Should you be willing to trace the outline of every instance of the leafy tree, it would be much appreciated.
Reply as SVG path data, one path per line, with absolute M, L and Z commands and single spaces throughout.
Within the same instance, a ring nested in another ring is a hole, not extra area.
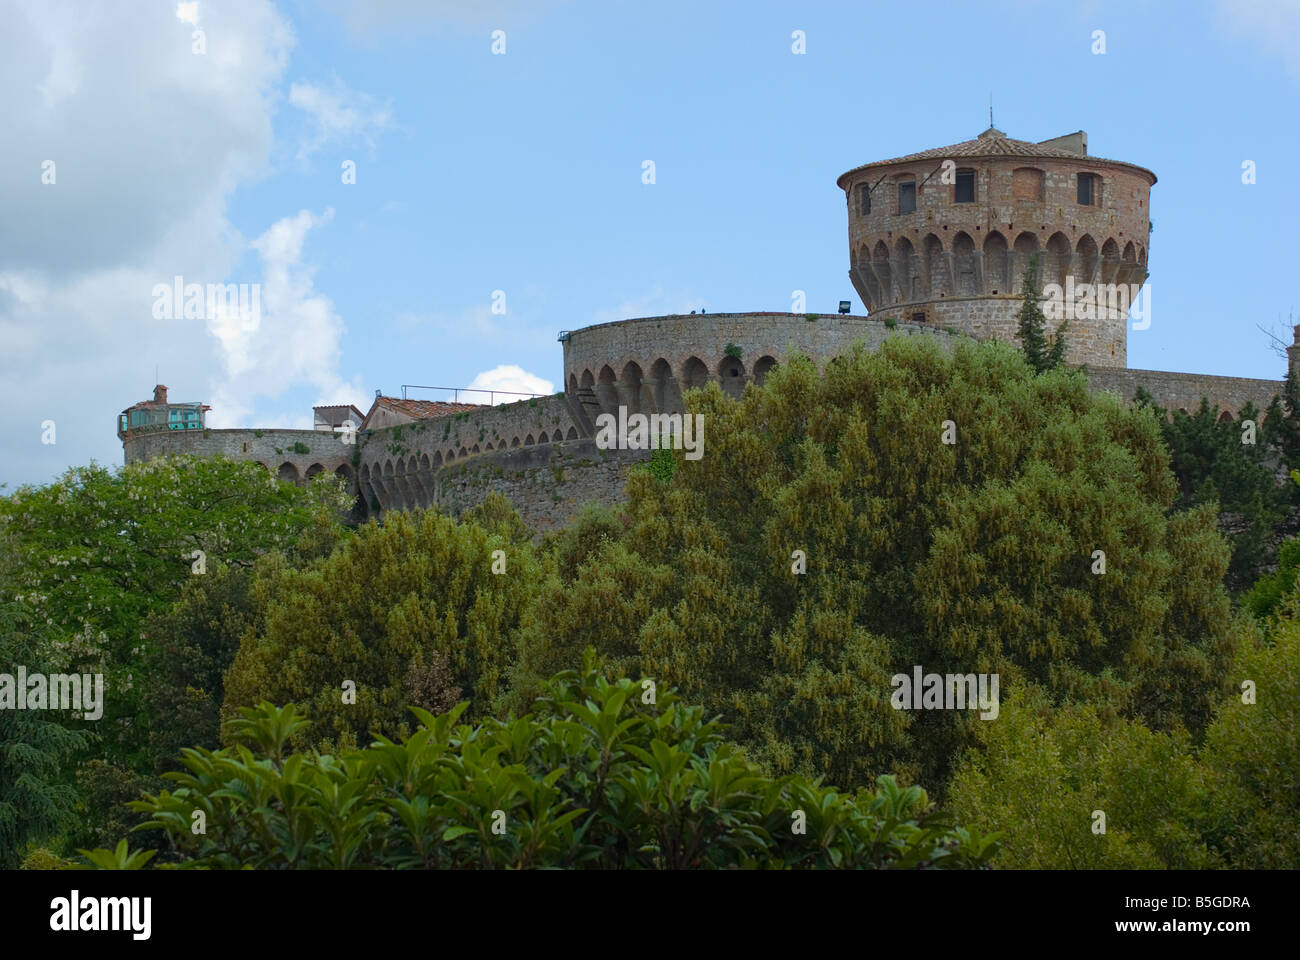
M 1260 426 L 1261 415 L 1251 403 L 1242 410 L 1238 422 L 1224 416 L 1203 397 L 1195 413 L 1165 412 L 1152 404 L 1149 392 L 1141 391 L 1138 403 L 1156 412 L 1180 490 L 1174 508 L 1181 510 L 1205 505 L 1219 513 L 1219 526 L 1233 549 L 1225 582 L 1231 593 L 1241 594 L 1278 562 L 1278 542 L 1295 527 L 1296 507 L 1300 505 L 1300 490 L 1287 481 L 1280 423 L 1284 418 L 1275 401 L 1267 420 Z M 1242 443 L 1244 420 L 1257 424 L 1255 443 Z
M 147 716 L 142 702 L 145 685 L 139 682 L 147 649 L 140 635 L 148 615 L 167 609 L 194 572 L 194 551 L 202 551 L 207 564 L 249 565 L 263 552 L 305 544 L 310 553 L 335 538 L 348 500 L 336 478 L 324 476 L 305 489 L 278 481 L 257 464 L 179 455 L 134 463 L 114 471 L 95 465 L 70 469 L 59 481 L 43 487 L 23 487 L 0 500 L 0 531 L 13 547 L 17 626 L 42 624 L 48 648 L 37 653 L 72 658 L 105 673 L 106 704 L 103 718 L 96 725 L 112 758 L 146 771 Z
M 58 713 L 38 710 L 0 709 L 0 869 L 17 869 L 29 845 L 45 843 L 76 824 L 75 790 L 58 775 L 64 763 L 90 741 L 88 733 L 67 728 Z M 51 663 L 43 660 L 30 634 L 17 632 L 12 602 L 0 598 L 0 671 L 13 674 L 20 664 L 31 674 L 51 672 Z M 0 565 L 8 558 L 0 553 Z
M 488 711 L 513 652 L 522 612 L 541 570 L 530 542 L 510 534 L 518 525 L 500 515 L 489 529 L 467 517 L 463 523 L 433 511 L 408 511 L 387 515 L 383 525 L 367 523 L 322 562 L 302 570 L 285 570 L 268 596 L 263 629 L 245 633 L 225 681 L 224 719 L 235 719 L 238 708 L 264 701 L 305 703 L 312 721 L 299 735 L 300 744 L 337 740 L 347 744 L 367 742 L 373 734 L 399 735 L 411 691 L 424 689 L 435 699 L 462 691 L 479 714 Z M 453 676 L 437 678 L 439 657 L 446 658 Z
M 1003 706 L 999 720 L 979 728 L 979 749 L 968 752 L 955 775 L 948 799 L 954 816 L 1002 832 L 999 865 L 1018 868 L 1179 868 L 1290 869 L 1300 862 L 1300 606 L 1300 594 L 1291 593 L 1267 637 L 1253 636 L 1238 646 L 1241 654 L 1229 673 L 1238 691 L 1223 700 L 1199 747 L 1180 731 L 1167 734 L 1152 732 L 1138 722 L 1103 717 L 1086 705 L 1050 705 L 1042 691 L 1030 689 Z M 1106 813 L 1106 836 L 1089 833 L 1094 809 Z
M 68 831 L 66 846 L 76 849 L 110 844 L 147 819 L 130 811 L 127 804 L 139 798 L 143 792 L 160 790 L 167 785 L 160 777 L 139 773 L 124 765 L 92 757 L 76 769 L 75 780 L 81 798 L 77 806 L 78 815 L 76 828 Z M 146 843 L 164 845 L 166 837 L 154 835 L 147 838 Z
M 892 676 L 922 666 L 925 672 L 999 674 L 1003 693 L 1032 680 L 1064 699 L 1099 704 L 1105 713 L 1138 718 L 1152 728 L 1203 730 L 1223 693 L 1236 641 L 1222 580 L 1229 556 L 1210 509 L 1171 512 L 1177 490 L 1154 419 L 1090 389 L 1081 374 L 1057 369 L 1036 375 L 1019 351 L 1005 344 L 955 343 L 950 351 L 924 337 L 889 340 L 875 354 L 856 348 L 818 371 L 808 358 L 793 357 L 736 402 L 714 389 L 688 394 L 688 406 L 708 423 L 708 449 L 697 462 L 679 458 L 671 485 L 638 474 L 628 477 L 630 527 L 618 542 L 600 542 L 570 583 L 548 579 L 537 599 L 519 656 L 521 672 L 539 677 L 574 664 L 585 645 L 596 646 L 616 670 L 670 684 L 734 722 L 737 739 L 775 772 L 799 770 L 857 786 L 885 772 L 943 787 L 953 756 L 971 742 L 973 718 L 968 712 L 891 710 Z
M 1201 757 L 1205 766 L 1220 777 L 1212 796 L 1220 827 L 1216 841 L 1237 866 L 1255 869 L 1294 869 L 1300 862 L 1300 593 L 1290 592 L 1267 636 L 1243 646 L 1231 675 L 1235 691 L 1223 704 L 1207 733 Z M 1246 697 L 1245 680 L 1253 683 L 1253 695 Z
M 151 771 L 174 769 L 181 749 L 187 746 L 219 747 L 220 743 L 220 712 L 224 697 L 224 674 L 231 667 L 243 636 L 264 630 L 266 604 L 287 564 L 279 552 L 262 557 L 253 568 L 214 564 L 203 577 L 193 577 L 181 587 L 179 599 L 169 609 L 150 615 L 142 632 L 148 642 L 144 671 L 150 680 L 142 696 L 148 721 L 148 751 Z
M 281 709 L 266 703 L 242 710 L 230 729 L 235 745 L 220 751 L 185 750 L 186 771 L 167 775 L 178 787 L 132 803 L 183 850 L 185 868 L 606 868 L 638 869 L 813 868 L 976 868 L 996 852 L 996 839 L 951 826 L 918 786 L 904 790 L 886 776 L 874 790 L 847 794 L 800 777 L 767 778 L 723 737 L 721 725 L 665 689 L 650 701 L 643 686 L 626 679 L 609 684 L 588 660 L 582 673 L 565 673 L 550 681 L 534 715 L 458 725 L 466 703 L 438 717 L 417 708 L 420 729 L 398 741 L 382 738 L 366 749 L 333 754 L 291 752 L 290 743 L 309 723 L 291 704 Z M 106 869 L 137 869 L 143 864 L 122 842 L 116 850 L 85 851 L 90 864 Z M 196 811 L 204 815 L 204 832 L 191 830 Z
M 1300 539 L 1294 538 L 1284 543 L 1279 551 L 1278 566 L 1276 570 L 1260 578 L 1242 598 L 1242 607 L 1259 619 L 1269 618 L 1279 610 L 1283 601 L 1294 589 L 1300 564 Z
M 1061 321 L 1050 343 L 1046 331 L 1046 318 L 1040 305 L 1041 299 L 1038 255 L 1032 255 L 1022 279 L 1023 303 L 1017 314 L 1018 324 L 1018 334 L 1026 360 L 1037 373 L 1059 367 L 1064 361 L 1066 343 L 1065 336 L 1069 321 Z
M 1029 686 L 1003 705 L 998 720 L 978 727 L 978 749 L 971 750 L 956 771 L 948 798 L 957 817 L 973 819 L 1001 832 L 1002 843 L 999 866 L 1023 869 L 1196 869 L 1223 865 L 1204 842 L 1201 826 L 1211 818 L 1206 791 L 1210 781 L 1206 771 L 1195 762 L 1185 733 L 1155 734 L 1140 723 L 1101 717 L 1093 705 L 1067 704 L 1052 707 L 1041 689 Z

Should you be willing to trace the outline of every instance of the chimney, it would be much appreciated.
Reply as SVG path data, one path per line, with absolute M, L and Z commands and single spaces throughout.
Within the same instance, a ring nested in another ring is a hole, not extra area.
M 1083 156 L 1087 156 L 1087 134 L 1083 131 L 1076 132 L 1040 142 L 1036 145 L 1065 150 Z
M 168 388 L 164 385 L 156 385 L 154 391 L 154 403 L 161 404 L 166 404 L 168 401 Z
M 1288 361 L 1288 373 L 1300 376 L 1300 325 L 1293 326 L 1293 344 L 1286 349 Z

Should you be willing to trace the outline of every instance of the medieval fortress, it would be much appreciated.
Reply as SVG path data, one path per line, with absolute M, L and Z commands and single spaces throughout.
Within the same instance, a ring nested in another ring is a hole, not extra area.
M 945 341 L 958 334 L 1016 342 L 1021 276 L 1037 254 L 1042 284 L 1056 297 L 1065 292 L 1067 363 L 1085 365 L 1092 386 L 1131 400 L 1140 386 L 1165 408 L 1194 411 L 1203 397 L 1234 418 L 1248 402 L 1263 410 L 1284 382 L 1128 369 L 1126 332 L 1149 325 L 1149 291 L 1144 291 L 1151 229 L 1149 198 L 1156 175 L 1134 164 L 1089 156 L 1083 131 L 1037 143 L 1013 140 L 992 126 L 973 140 L 857 167 L 836 180 L 847 201 L 850 278 L 869 316 L 758 312 L 678 315 L 631 319 L 562 332 L 564 391 L 496 407 L 377 396 L 368 414 L 349 406 L 315 408 L 316 430 L 207 429 L 202 403 L 169 403 L 165 386 L 118 416 L 126 463 L 174 452 L 254 460 L 287 481 L 301 483 L 323 470 L 343 476 L 357 497 L 352 517 L 358 521 L 390 510 L 434 506 L 456 515 L 498 489 L 536 531 L 566 525 L 587 502 L 611 504 L 621 500 L 627 470 L 650 452 L 597 441 L 603 417 L 684 413 L 683 392 L 717 380 L 723 392 L 738 398 L 749 381 L 758 384 L 792 347 L 823 363 L 859 340 L 874 350 L 889 336 L 930 336 Z M 1300 363 L 1299 326 L 1290 362 Z

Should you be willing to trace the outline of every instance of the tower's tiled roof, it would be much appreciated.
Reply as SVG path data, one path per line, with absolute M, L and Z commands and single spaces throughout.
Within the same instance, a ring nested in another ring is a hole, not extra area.
M 1092 156 L 1054 146 L 1009 138 L 1000 130 L 990 127 L 974 139 L 943 147 L 934 148 L 907 155 L 861 165 L 840 176 L 836 182 L 842 189 L 847 178 L 863 170 L 903 163 L 969 158 L 990 158 L 1011 156 L 1030 158 L 1085 160 L 1089 163 L 1107 165 L 1112 164 L 1141 170 L 1154 178 L 1154 174 L 1134 164 Z

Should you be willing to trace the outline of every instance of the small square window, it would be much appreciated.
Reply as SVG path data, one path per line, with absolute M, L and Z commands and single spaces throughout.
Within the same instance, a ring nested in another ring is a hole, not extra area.
M 916 207 L 916 185 L 915 181 L 906 181 L 898 183 L 898 213 L 902 214 L 914 212 Z
M 954 197 L 956 203 L 973 203 L 975 199 L 975 172 L 971 170 L 957 170 Z

